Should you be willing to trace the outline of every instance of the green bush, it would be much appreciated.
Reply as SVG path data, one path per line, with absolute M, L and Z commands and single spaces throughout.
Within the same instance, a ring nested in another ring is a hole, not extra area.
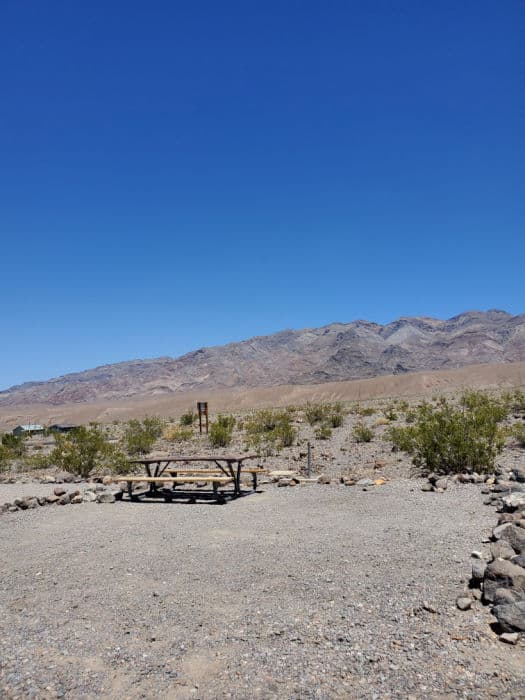
M 328 407 L 324 404 L 318 403 L 312 403 L 308 402 L 304 410 L 306 421 L 312 426 L 325 420 L 327 416 L 328 411 Z
M 105 433 L 96 424 L 89 427 L 81 426 L 65 435 L 57 434 L 55 438 L 56 446 L 47 458 L 50 464 L 54 464 L 65 470 L 73 473 L 83 478 L 87 478 L 93 471 L 101 469 L 110 469 L 114 471 L 125 471 L 128 467 L 127 460 L 121 451 L 109 442 Z
M 376 413 L 376 409 L 373 407 L 363 407 L 357 406 L 356 410 L 355 408 L 355 413 L 363 417 L 368 417 L 373 415 Z
M 355 441 L 359 443 L 369 442 L 373 439 L 374 435 L 374 431 L 369 427 L 364 424 L 365 423 L 360 422 L 355 425 L 352 434 Z
M 185 413 L 183 413 L 180 417 L 179 422 L 181 426 L 193 426 L 194 423 L 196 419 L 196 414 L 191 410 L 190 410 Z
M 209 438 L 210 442 L 213 447 L 225 447 L 230 444 L 234 427 L 236 422 L 235 417 L 230 415 L 219 415 L 216 420 L 211 423 L 209 429 Z
M 24 437 L 21 435 L 14 435 L 11 433 L 5 433 L 2 435 L 1 442 L 2 446 L 6 448 L 11 457 L 20 457 L 24 455 L 25 449 Z
M 345 411 L 342 402 L 337 402 L 329 406 L 327 413 L 327 423 L 333 428 L 337 428 L 343 426 Z
M 389 406 L 384 412 L 384 415 L 387 420 L 392 421 L 397 421 L 398 419 L 398 415 L 395 411 L 393 406 Z
M 512 392 L 508 392 L 502 395 L 502 399 L 508 406 L 510 411 L 515 412 L 525 412 L 525 393 L 522 391 L 517 389 Z
M 405 423 L 410 424 L 414 423 L 417 418 L 417 412 L 414 410 L 407 410 L 405 414 Z
M 413 463 L 424 471 L 433 471 L 445 474 L 477 469 L 493 470 L 496 456 L 503 449 L 505 432 L 500 424 L 508 415 L 508 406 L 505 401 L 494 398 L 483 392 L 471 391 L 463 394 L 457 404 L 444 397 L 439 397 L 434 404 L 424 403 L 415 409 L 416 418 L 413 424 L 405 427 L 392 427 L 387 433 L 395 448 L 413 454 Z
M 123 442 L 123 447 L 127 453 L 134 456 L 147 454 L 152 448 L 155 442 L 162 434 L 164 426 L 164 421 L 157 417 L 145 417 L 142 421 L 134 419 L 128 421 L 124 429 Z
M 291 416 L 288 410 L 281 411 L 266 409 L 262 409 L 251 414 L 244 423 L 247 447 L 251 447 L 262 453 L 268 455 L 285 447 L 290 447 L 294 442 L 296 438 L 297 432 L 293 427 L 291 423 Z
M 10 463 L 13 458 L 12 452 L 4 445 L 0 443 L 0 472 L 8 469 Z
M 332 436 L 332 429 L 328 424 L 323 424 L 315 430 L 315 435 L 316 439 L 321 440 L 329 440 Z

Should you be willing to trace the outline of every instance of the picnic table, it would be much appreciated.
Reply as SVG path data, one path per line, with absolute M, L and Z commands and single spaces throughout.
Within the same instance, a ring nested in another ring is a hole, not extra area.
M 133 483 L 146 483 L 149 487 L 148 496 L 168 495 L 159 493 L 159 485 L 171 483 L 176 484 L 207 482 L 212 484 L 215 493 L 217 496 L 219 486 L 232 483 L 234 496 L 241 496 L 241 478 L 244 461 L 259 458 L 254 454 L 246 454 L 244 455 L 210 455 L 157 457 L 132 460 L 131 464 L 139 464 L 143 466 L 146 473 L 146 477 L 121 477 L 117 480 L 128 482 L 128 492 L 131 498 Z M 258 467 L 245 469 L 251 474 L 254 491 L 257 486 L 257 474 L 266 471 Z M 189 467 L 189 463 L 214 464 L 214 467 Z

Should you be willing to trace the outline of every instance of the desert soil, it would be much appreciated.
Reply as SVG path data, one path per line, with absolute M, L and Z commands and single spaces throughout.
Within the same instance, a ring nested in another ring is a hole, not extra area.
M 380 401 L 397 397 L 416 399 L 439 393 L 457 392 L 465 387 L 504 390 L 525 386 L 525 362 L 474 365 L 455 369 L 415 372 L 357 380 L 330 382 L 319 384 L 273 386 L 269 387 L 189 391 L 177 391 L 170 393 L 124 399 L 83 401 L 70 404 L 42 403 L 0 406 L 0 430 L 10 430 L 19 424 L 30 422 L 47 425 L 58 422 L 86 423 L 93 420 L 108 423 L 115 419 L 125 420 L 146 415 L 157 415 L 162 416 L 179 415 L 190 407 L 195 407 L 197 401 L 208 400 L 212 411 L 234 411 L 265 407 L 285 406 L 291 404 L 303 404 L 307 401 L 320 402 L 333 402 Z
M 508 646 L 499 641 L 489 626 L 493 619 L 479 602 L 468 612 L 459 612 L 454 603 L 470 574 L 470 551 L 485 548 L 479 542 L 495 523 L 495 511 L 483 505 L 478 485 L 451 485 L 445 493 L 423 493 L 417 480 L 397 479 L 366 490 L 337 484 L 287 488 L 264 484 L 258 492 L 221 506 L 208 503 L 128 503 L 52 506 L 0 516 L 0 646 L 0 696 L 7 698 L 382 698 L 525 698 L 524 646 Z

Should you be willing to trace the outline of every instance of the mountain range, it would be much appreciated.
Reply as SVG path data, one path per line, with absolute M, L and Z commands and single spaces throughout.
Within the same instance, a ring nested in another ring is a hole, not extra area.
M 466 312 L 446 320 L 424 317 L 403 317 L 385 325 L 361 320 L 345 323 L 332 323 L 323 327 L 284 331 L 222 346 L 202 348 L 179 357 L 136 360 L 107 365 L 41 382 L 28 382 L 0 392 L 0 407 L 42 404 L 51 406 L 60 404 L 151 398 L 197 391 L 314 384 L 400 374 L 416 371 L 450 369 L 476 364 L 517 362 L 525 360 L 525 314 L 515 316 L 500 310 Z

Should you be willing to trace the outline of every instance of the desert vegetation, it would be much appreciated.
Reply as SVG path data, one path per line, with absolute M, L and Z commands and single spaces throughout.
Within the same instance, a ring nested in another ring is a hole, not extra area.
M 92 424 L 63 435 L 46 434 L 40 437 L 18 437 L 6 432 L 0 440 L 0 471 L 14 473 L 53 468 L 69 470 L 81 476 L 102 472 L 125 472 L 129 467 L 129 461 L 156 451 L 167 454 L 180 449 L 189 454 L 205 451 L 227 449 L 236 452 L 253 451 L 285 469 L 304 459 L 306 442 L 311 442 L 319 469 L 326 469 L 329 464 L 346 463 L 350 454 L 354 471 L 366 471 L 366 449 L 383 454 L 382 459 L 398 471 L 407 463 L 421 473 L 432 471 L 443 474 L 472 471 L 490 472 L 504 449 L 523 449 L 525 445 L 525 395 L 519 390 L 499 394 L 480 391 L 468 391 L 459 395 L 437 396 L 421 401 L 394 400 L 367 405 L 336 402 L 310 403 L 274 409 L 263 409 L 211 416 L 209 435 L 200 435 L 193 411 L 189 409 L 180 415 L 164 419 L 153 416 L 100 426 Z
M 405 427 L 393 426 L 388 430 L 387 436 L 395 448 L 412 454 L 414 465 L 425 470 L 440 473 L 458 473 L 465 470 L 481 469 L 486 472 L 494 469 L 495 458 L 504 448 L 506 432 L 502 424 L 508 416 L 509 404 L 505 398 L 492 397 L 484 392 L 464 392 L 456 403 L 445 397 L 439 397 L 434 403 L 426 402 L 416 407 L 413 423 Z

